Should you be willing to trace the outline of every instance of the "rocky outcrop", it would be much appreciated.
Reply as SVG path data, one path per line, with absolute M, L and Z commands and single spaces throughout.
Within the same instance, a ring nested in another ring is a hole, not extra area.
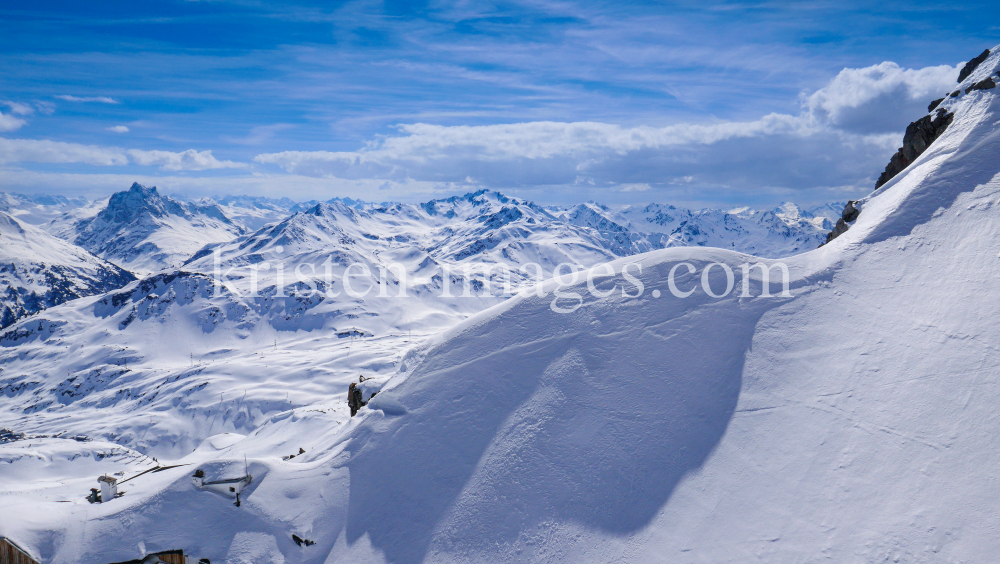
M 849 223 L 855 221 L 860 213 L 860 209 L 855 206 L 856 202 L 852 200 L 848 201 L 842 213 L 842 220 Z
M 997 85 L 992 76 L 987 78 L 972 85 L 965 90 L 967 94 L 973 91 L 978 90 L 986 90 L 991 89 L 996 87 Z
M 903 146 L 893 155 L 885 169 L 876 182 L 876 190 L 881 187 L 911 164 L 944 132 L 954 119 L 954 114 L 949 112 L 942 108 L 938 108 L 934 114 L 925 116 L 919 120 L 911 123 L 906 130 L 903 141 Z M 848 230 L 851 223 L 857 219 L 860 211 L 855 205 L 856 201 L 849 201 L 842 212 L 842 216 L 833 229 L 827 236 L 826 243 L 828 243 Z M 937 100 L 931 104 L 931 108 L 935 108 L 944 100 Z
M 958 77 L 958 82 L 961 83 L 973 73 L 977 67 L 989 57 L 991 52 L 988 48 L 985 51 L 975 58 L 969 61 L 961 70 Z
M 954 114 L 939 106 L 948 98 L 946 97 L 932 101 L 928 107 L 930 114 L 910 124 L 905 132 L 902 146 L 891 158 L 885 169 L 876 181 L 875 190 L 879 189 L 911 164 L 939 137 L 944 133 L 954 119 Z M 860 210 L 855 206 L 856 202 L 852 201 L 846 205 L 841 218 L 827 236 L 826 244 L 848 230 L 851 223 L 857 219 Z M 958 79 L 960 83 L 970 76 L 975 69 L 990 56 L 990 51 L 986 50 L 982 54 L 968 62 L 961 71 Z M 986 90 L 996 88 L 997 84 L 994 78 L 990 76 L 983 80 L 975 83 L 965 89 L 966 94 L 978 90 Z M 961 90 L 956 90 L 948 96 L 957 97 L 961 94 Z
M 903 145 L 893 156 L 876 183 L 876 189 L 881 187 L 903 170 L 925 151 L 947 128 L 955 116 L 943 109 L 938 109 L 934 115 L 925 116 L 919 120 L 910 124 L 907 128 L 904 136 Z
M 840 218 L 837 222 L 834 228 L 827 236 L 826 242 L 824 244 L 828 243 L 849 229 L 849 224 L 855 221 L 860 214 L 860 208 L 856 206 L 856 201 L 851 200 L 847 202 Z

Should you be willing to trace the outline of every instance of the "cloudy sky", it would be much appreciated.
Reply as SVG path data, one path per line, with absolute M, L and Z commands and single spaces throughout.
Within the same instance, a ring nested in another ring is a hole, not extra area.
M 574 203 L 591 199 L 611 204 L 653 201 L 686 205 L 769 205 L 788 200 L 808 205 L 869 193 L 909 123 L 925 114 L 927 103 L 953 89 L 961 63 L 1000 42 L 1000 6 L 993 0 L 961 3 L 897 1 L 715 2 L 711 0 L 651 3 L 549 1 L 440 3 L 435 1 L 288 2 L 279 7 L 254 1 L 111 1 L 95 2 L 0 2 L 0 191 L 99 196 L 126 188 L 135 180 L 190 197 L 237 194 L 316 199 L 345 196 L 378 201 L 414 201 L 488 188 L 546 203 Z

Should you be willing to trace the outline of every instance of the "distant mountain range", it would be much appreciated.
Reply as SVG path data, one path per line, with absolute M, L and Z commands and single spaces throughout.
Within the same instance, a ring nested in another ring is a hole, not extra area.
M 446 269 L 454 286 L 500 284 L 498 273 L 465 275 L 465 270 L 480 265 L 504 265 L 511 270 L 514 289 L 535 280 L 536 274 L 521 268 L 535 262 L 549 276 L 561 262 L 583 266 L 662 248 L 681 246 L 714 246 L 767 257 L 787 256 L 817 247 L 839 214 L 840 202 L 803 210 L 790 202 L 765 211 L 746 208 L 693 210 L 658 204 L 613 208 L 592 202 L 569 207 L 546 207 L 486 190 L 420 204 L 372 203 L 338 197 L 325 202 L 240 196 L 185 201 L 160 194 L 156 188 L 135 184 L 103 201 L 0 193 L 0 204 L 9 232 L 30 233 L 31 247 L 8 245 L 5 250 L 10 274 L 3 304 L 5 326 L 20 317 L 68 300 L 115 289 L 138 277 L 179 268 L 211 274 L 216 250 L 227 268 L 251 265 L 276 255 L 277 248 L 290 270 L 301 264 L 318 265 L 331 256 L 342 266 L 354 261 L 368 265 L 370 284 L 378 281 L 379 269 L 398 263 L 408 268 L 407 285 L 417 291 L 441 290 Z M 496 300 L 488 298 L 477 306 L 463 301 L 463 316 Z M 261 285 L 277 284 L 274 271 L 260 277 Z M 48 254 L 49 262 L 37 258 Z

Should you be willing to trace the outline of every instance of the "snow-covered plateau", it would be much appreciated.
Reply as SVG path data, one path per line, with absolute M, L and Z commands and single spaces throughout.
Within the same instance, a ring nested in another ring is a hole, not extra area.
M 989 562 L 1000 552 L 1000 432 L 1000 284 L 1000 103 L 995 86 L 1000 54 L 995 51 L 927 116 L 945 122 L 929 145 L 900 155 L 905 168 L 838 218 L 799 210 L 696 212 L 655 205 L 613 211 L 595 203 L 555 210 L 488 192 L 414 205 L 317 202 L 270 222 L 274 202 L 259 202 L 259 227 L 228 217 L 224 209 L 240 203 L 177 203 L 138 185 L 87 220 L 52 221 L 49 230 L 79 244 L 100 240 L 114 245 L 85 247 L 97 255 L 151 273 L 139 280 L 42 310 L 0 332 L 0 443 L 0 533 L 43 563 L 115 563 L 179 549 L 194 562 L 674 562 L 678 563 Z M 529 262 L 552 270 L 565 262 L 594 268 L 570 283 L 550 276 L 542 282 L 518 269 Z M 502 264 L 515 273 L 512 298 L 500 295 L 497 280 L 470 267 Z M 285 283 L 278 277 L 328 260 L 334 274 Z M 357 283 L 372 290 L 356 297 L 343 286 L 348 264 L 360 264 Z M 118 495 L 93 503 L 99 475 L 115 478 Z M 352 418 L 346 392 L 352 382 L 366 402 Z M 203 245 L 178 251 L 160 231 Z M 125 212 L 144 219 L 131 231 L 116 223 Z M 156 244 L 155 263 L 128 245 Z M 187 236 L 204 227 L 219 238 Z M 404 264 L 405 278 L 385 267 Z

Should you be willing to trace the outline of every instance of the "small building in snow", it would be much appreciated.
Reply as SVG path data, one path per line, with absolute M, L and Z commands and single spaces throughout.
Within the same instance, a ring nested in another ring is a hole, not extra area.
M 237 507 L 240 505 L 240 495 L 245 488 L 252 482 L 252 477 L 247 471 L 243 476 L 224 479 L 206 480 L 204 470 L 198 469 L 193 476 L 193 480 L 196 487 L 219 493 L 225 496 L 235 498 Z
M 7 537 L 0 536 L 0 564 L 40 564 L 38 560 L 34 559 L 27 551 L 23 549 Z
M 113 564 L 187 564 L 188 558 L 184 555 L 183 550 L 170 550 L 150 554 L 141 559 L 137 559 L 124 562 L 112 563 Z
M 97 478 L 101 489 L 101 502 L 105 503 L 114 499 L 117 495 L 117 479 L 110 476 L 104 475 Z

